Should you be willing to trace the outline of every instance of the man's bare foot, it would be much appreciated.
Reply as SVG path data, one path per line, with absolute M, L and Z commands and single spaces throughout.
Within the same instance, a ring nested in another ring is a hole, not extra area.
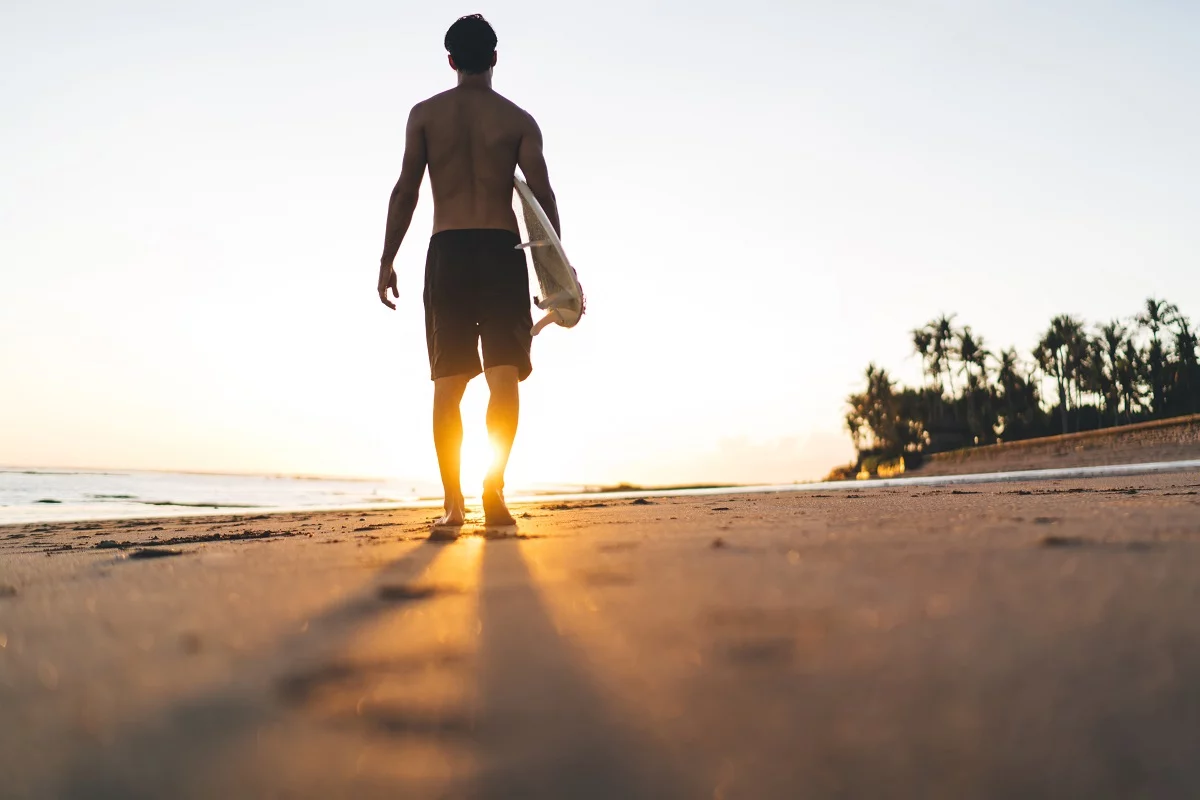
M 485 526 L 511 526 L 516 524 L 516 520 L 512 517 L 505 503 L 501 489 L 495 488 L 485 488 L 481 496 L 485 519 Z
M 462 527 L 465 523 L 465 502 L 462 498 L 458 498 L 456 502 L 448 500 L 445 505 L 445 514 L 433 523 L 432 527 L 436 528 L 447 527 Z

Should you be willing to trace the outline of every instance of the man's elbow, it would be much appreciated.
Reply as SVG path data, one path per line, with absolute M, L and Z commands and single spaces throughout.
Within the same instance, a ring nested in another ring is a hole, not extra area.
M 393 189 L 390 199 L 392 203 L 402 206 L 409 205 L 415 206 L 417 202 L 419 194 L 419 189 L 406 184 L 405 182 L 399 182 Z
M 530 187 L 534 195 L 543 206 L 556 203 L 556 198 L 554 192 L 548 182 L 535 187 L 533 186 Z

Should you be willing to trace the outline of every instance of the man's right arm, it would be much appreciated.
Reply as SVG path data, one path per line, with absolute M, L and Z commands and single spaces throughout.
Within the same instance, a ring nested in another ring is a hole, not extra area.
M 521 140 L 518 150 L 518 164 L 531 191 L 546 213 L 552 226 L 561 239 L 562 234 L 555 196 L 549 181 L 547 165 L 544 159 L 542 133 L 533 118 L 529 116 L 528 121 L 529 125 Z
M 394 310 L 395 306 L 387 297 L 388 290 L 397 295 L 393 263 L 401 243 L 410 225 L 418 200 L 419 192 L 427 164 L 427 151 L 419 103 L 411 110 L 406 128 L 405 147 L 400 176 L 389 198 L 384 245 L 379 271 L 378 292 L 382 302 Z

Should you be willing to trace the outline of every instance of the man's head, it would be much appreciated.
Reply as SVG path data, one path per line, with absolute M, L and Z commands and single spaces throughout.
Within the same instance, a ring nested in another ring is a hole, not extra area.
M 495 64 L 497 38 L 490 24 L 479 14 L 461 17 L 448 29 L 444 42 L 445 47 L 448 52 L 451 66 L 462 74 L 478 74 L 486 72 Z

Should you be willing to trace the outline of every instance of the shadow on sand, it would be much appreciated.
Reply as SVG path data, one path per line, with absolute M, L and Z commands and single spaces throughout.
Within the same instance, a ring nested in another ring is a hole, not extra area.
M 240 746 L 266 727 L 282 725 L 290 736 L 349 736 L 374 743 L 400 760 L 415 741 L 467 752 L 476 768 L 454 775 L 436 796 L 491 798 L 626 798 L 688 796 L 664 755 L 604 702 L 573 649 L 554 626 L 526 564 L 518 539 L 484 542 L 479 590 L 479 651 L 474 655 L 446 645 L 370 660 L 348 658 L 349 644 L 382 616 L 403 607 L 419 609 L 438 625 L 436 598 L 468 587 L 450 587 L 443 591 L 407 582 L 421 576 L 452 543 L 421 543 L 384 567 L 362 592 L 311 620 L 307 633 L 290 635 L 269 652 L 259 652 L 235 665 L 235 681 L 185 698 L 123 731 L 110 744 L 84 746 L 71 755 L 52 796 L 68 798 L 200 797 L 215 792 L 259 795 L 281 789 L 288 796 L 319 796 L 330 786 L 297 789 L 296 775 L 279 774 L 293 759 L 257 761 L 252 749 Z M 434 669 L 453 682 L 474 682 L 474 706 L 421 712 L 413 708 L 370 708 L 329 720 L 310 713 L 324 697 L 351 697 L 376 681 L 403 681 Z M 406 796 L 413 786 L 364 775 L 339 787 L 359 796 Z M 327 771 L 309 762 L 336 784 L 340 773 L 331 762 Z M 312 761 L 314 748 L 306 746 L 302 758 Z

